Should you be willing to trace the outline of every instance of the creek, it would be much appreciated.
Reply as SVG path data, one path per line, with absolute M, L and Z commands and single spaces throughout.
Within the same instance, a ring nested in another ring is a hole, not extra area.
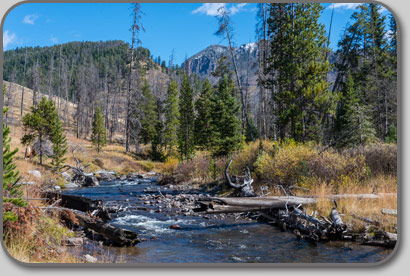
M 155 178 L 126 181 L 116 180 L 108 182 L 101 182 L 99 187 L 86 187 L 69 190 L 65 190 L 64 193 L 102 200 L 106 206 L 117 206 L 122 209 L 110 223 L 137 232 L 144 241 L 133 247 L 122 248 L 110 247 L 101 245 L 96 242 L 88 242 L 82 247 L 83 254 L 95 255 L 106 262 L 147 263 L 295 263 L 369 263 L 381 261 L 390 254 L 392 250 L 376 247 L 359 245 L 355 243 L 339 242 L 320 243 L 316 245 L 304 240 L 298 240 L 292 232 L 282 232 L 277 228 L 268 224 L 233 215 L 211 215 L 197 214 L 188 211 L 182 212 L 184 201 L 192 203 L 198 196 L 205 196 L 202 192 L 193 190 L 189 191 L 178 191 L 165 186 L 159 186 Z M 180 205 L 175 206 L 173 198 L 180 198 Z M 179 229 L 169 229 L 173 227 Z

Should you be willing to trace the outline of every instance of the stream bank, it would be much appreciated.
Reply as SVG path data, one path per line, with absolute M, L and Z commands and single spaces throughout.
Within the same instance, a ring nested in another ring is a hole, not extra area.
M 167 185 L 162 186 L 158 185 L 156 177 L 136 179 L 131 181 L 125 180 L 101 181 L 98 187 L 84 187 L 63 191 L 64 194 L 83 196 L 87 198 L 102 200 L 107 207 L 117 208 L 121 211 L 115 214 L 111 223 L 117 226 L 136 232 L 143 241 L 136 246 L 122 248 L 105 246 L 97 242 L 89 240 L 81 247 L 82 254 L 89 254 L 95 256 L 101 261 L 135 263 L 254 263 L 372 263 L 381 261 L 390 254 L 392 250 L 378 247 L 364 246 L 349 242 L 334 242 L 313 244 L 302 239 L 297 239 L 293 233 L 282 231 L 265 223 L 253 221 L 246 217 L 232 214 L 215 214 L 210 215 L 197 213 L 191 211 L 197 198 L 209 196 L 204 192 L 199 190 L 178 190 L 175 186 Z M 79 249 L 73 248 L 73 252 Z

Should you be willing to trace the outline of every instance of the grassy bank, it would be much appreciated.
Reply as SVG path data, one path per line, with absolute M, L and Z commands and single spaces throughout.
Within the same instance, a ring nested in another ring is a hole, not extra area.
M 242 150 L 233 155 L 233 162 L 230 170 L 230 174 L 243 175 L 247 165 L 250 169 L 255 181 L 253 187 L 258 194 L 271 195 L 284 195 L 284 190 L 294 195 L 305 196 L 319 196 L 320 199 L 317 204 L 308 207 L 308 212 L 318 211 L 319 215 L 328 216 L 335 203 L 324 198 L 329 195 L 338 194 L 397 193 L 397 145 L 378 143 L 349 149 L 339 150 L 328 148 L 312 143 L 301 144 L 293 141 L 281 142 L 263 141 L 262 143 L 254 142 L 243 146 Z M 355 230 L 362 231 L 366 224 L 356 217 L 360 216 L 379 222 L 384 231 L 393 231 L 397 224 L 397 217 L 381 214 L 382 208 L 397 209 L 397 197 L 384 197 L 380 199 L 340 199 L 337 203 L 338 210 L 343 213 L 345 222 L 352 225 Z M 224 182 L 223 171 L 229 158 L 212 159 L 206 152 L 201 152 L 189 162 L 164 164 L 168 173 L 172 174 L 177 182 L 188 184 L 205 185 L 211 182 Z M 229 195 L 228 191 L 222 195 Z
M 48 205 L 40 200 L 30 200 L 28 206 L 19 208 L 10 204 L 4 206 L 3 210 L 9 209 L 18 214 L 18 220 L 14 222 L 3 223 L 4 235 L 4 243 L 11 256 L 20 261 L 30 263 L 80 263 L 85 262 L 80 248 L 69 250 L 64 244 L 64 240 L 75 235 L 74 233 L 62 224 L 58 217 L 54 217 L 42 212 L 40 208 Z M 93 172 L 104 169 L 122 174 L 127 174 L 133 172 L 143 173 L 153 171 L 161 172 L 163 164 L 152 162 L 148 160 L 138 160 L 134 155 L 125 152 L 123 147 L 112 143 L 106 147 L 98 154 L 96 149 L 88 140 L 78 139 L 68 132 L 67 137 L 69 148 L 76 148 L 75 155 L 84 165 L 89 164 L 88 171 Z M 21 181 L 36 183 L 28 186 L 28 190 L 23 185 L 24 196 L 31 198 L 40 198 L 42 189 L 56 185 L 64 186 L 65 181 L 62 176 L 51 171 L 50 159 L 43 160 L 43 165 L 39 164 L 38 156 L 31 159 L 24 159 L 25 147 L 21 146 L 22 128 L 11 125 L 11 148 L 19 148 L 14 161 L 20 173 Z M 98 262 L 108 263 L 121 262 L 121 260 L 114 259 L 110 256 L 98 255 Z M 66 155 L 66 164 L 75 165 L 75 160 L 70 150 Z M 41 173 L 41 177 L 37 177 L 29 171 L 36 170 Z

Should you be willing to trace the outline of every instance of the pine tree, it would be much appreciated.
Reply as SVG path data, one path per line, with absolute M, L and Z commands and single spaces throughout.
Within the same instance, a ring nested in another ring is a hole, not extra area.
M 324 25 L 319 23 L 319 17 L 323 8 L 320 4 L 272 3 L 270 7 L 270 14 L 268 20 L 268 33 L 271 38 L 270 45 L 270 55 L 266 72 L 265 85 L 273 91 L 272 100 L 274 113 L 279 134 L 282 139 L 289 137 L 302 141 L 313 139 L 318 140 L 324 138 L 322 125 L 325 117 L 334 111 L 336 95 L 330 92 L 326 76 L 331 68 L 329 62 L 325 59 L 329 50 L 326 46 L 326 40 Z
M 241 135 L 241 123 L 238 117 L 239 113 L 239 107 L 235 98 L 232 94 L 235 92 L 235 86 L 232 79 L 225 76 L 219 83 L 211 99 L 212 101 L 211 112 L 212 116 L 211 127 L 211 134 L 212 156 L 226 156 L 240 148 L 243 139 Z
M 160 161 L 160 162 L 164 161 L 164 153 L 162 147 L 163 143 L 164 145 L 163 139 L 164 125 L 161 120 L 161 112 L 162 114 L 161 105 L 161 101 L 157 100 L 155 113 L 156 113 L 155 132 L 155 133 L 152 140 L 151 147 L 150 158 L 154 161 Z
M 385 139 L 391 125 L 396 125 L 397 117 L 397 74 L 395 30 L 395 22 L 390 21 L 390 35 L 386 34 L 386 17 L 382 14 L 380 5 L 374 4 L 364 4 L 359 6 L 357 11 L 351 16 L 354 21 L 352 25 L 348 27 L 343 38 L 338 45 L 340 49 L 337 53 L 339 62 L 337 68 L 339 72 L 336 81 L 336 86 L 340 86 L 341 81 L 347 73 L 348 69 L 351 73 L 360 101 L 361 107 L 370 112 L 367 116 L 370 120 L 376 131 L 377 138 Z
M 10 128 L 3 123 L 3 203 L 8 202 L 12 203 L 18 206 L 25 206 L 27 203 L 22 199 L 23 193 L 21 185 L 17 184 L 19 177 L 19 173 L 16 169 L 16 165 L 12 162 L 15 155 L 18 151 L 18 149 L 11 150 L 10 144 L 11 142 L 10 132 Z M 17 219 L 16 215 L 11 212 L 5 212 L 3 215 L 3 221 L 11 221 Z M 3 115 L 7 112 L 7 108 L 3 108 Z M 3 94 L 5 91 L 5 86 L 3 86 Z
M 146 144 L 151 143 L 153 139 L 156 132 L 156 123 L 157 119 L 156 108 L 156 103 L 155 98 L 147 81 L 145 80 L 142 90 L 143 99 L 142 104 L 143 104 L 141 108 L 143 116 L 141 120 L 141 132 L 140 134 L 142 142 Z
M 375 132 L 367 114 L 368 110 L 360 104 L 360 101 L 355 90 L 352 76 L 349 74 L 343 89 L 342 96 L 337 109 L 334 126 L 335 134 L 334 145 L 338 147 L 353 146 L 372 141 L 374 138 Z
M 105 146 L 107 142 L 106 135 L 106 130 L 104 126 L 104 117 L 100 107 L 97 107 L 95 111 L 92 126 L 92 134 L 91 138 L 92 142 L 96 147 L 97 145 L 97 152 L 100 153 L 100 149 Z
M 165 145 L 165 149 L 169 151 L 168 153 L 172 156 L 173 149 L 178 143 L 178 135 L 177 135 L 179 123 L 179 117 L 178 94 L 178 86 L 175 80 L 171 79 L 170 83 L 168 87 L 167 96 L 165 103 L 165 111 L 164 109 L 165 117 L 165 125 L 163 139 L 163 144 Z
M 67 140 L 65 135 L 64 132 L 61 121 L 58 115 L 59 114 L 55 114 L 55 121 L 53 125 L 52 133 L 51 137 L 51 141 L 53 144 L 53 152 L 51 165 L 55 168 L 52 169 L 57 172 L 61 171 L 62 165 L 66 159 L 64 156 L 66 154 L 67 150 Z
M 179 109 L 180 119 L 180 124 L 178 130 L 178 149 L 180 156 L 182 160 L 186 160 L 190 159 L 193 154 L 194 150 L 194 118 L 193 95 L 193 91 L 190 84 L 186 74 L 184 74 L 182 84 L 180 95 Z
M 197 112 L 195 120 L 194 129 L 195 143 L 200 149 L 205 150 L 209 150 L 211 146 L 211 141 L 212 137 L 211 126 L 212 117 L 211 108 L 212 103 L 211 98 L 213 93 L 213 89 L 211 84 L 207 78 L 204 83 L 203 87 L 198 99 L 195 104 L 195 107 Z
M 26 114 L 23 118 L 23 128 L 25 133 L 21 140 L 23 145 L 28 145 L 32 143 L 37 139 L 39 147 L 39 157 L 40 163 L 42 166 L 43 156 L 46 150 L 44 147 L 44 143 L 47 138 L 51 140 L 53 131 L 53 125 L 58 115 L 54 104 L 52 100 L 47 100 L 44 96 L 39 104 L 31 107 L 31 113 Z

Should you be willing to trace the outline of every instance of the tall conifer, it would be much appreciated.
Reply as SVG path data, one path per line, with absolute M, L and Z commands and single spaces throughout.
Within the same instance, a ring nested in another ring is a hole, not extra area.
M 212 103 L 211 99 L 213 91 L 212 85 L 207 78 L 204 83 L 199 97 L 195 104 L 195 107 L 197 112 L 195 120 L 194 130 L 195 138 L 195 144 L 201 149 L 210 149 L 212 137 L 211 126 L 212 117 L 211 108 Z
M 178 149 L 181 159 L 186 160 L 190 159 L 194 151 L 194 119 L 193 94 L 193 90 L 186 75 L 184 73 L 180 95 L 179 109 L 180 117 L 180 123 L 178 131 Z
M 165 115 L 165 125 L 164 129 L 163 142 L 167 150 L 169 150 L 169 153 L 172 154 L 174 148 L 178 143 L 178 137 L 177 133 L 179 124 L 179 117 L 178 94 L 178 86 L 175 80 L 171 79 L 167 92 L 167 97 L 165 103 L 164 111 Z
M 97 148 L 97 152 L 100 153 L 101 148 L 105 146 L 107 142 L 106 135 L 106 130 L 104 126 L 104 117 L 100 107 L 97 107 L 95 111 L 92 126 L 92 135 L 91 139 L 93 144 L 98 147 Z
M 145 81 L 142 90 L 143 99 L 142 111 L 143 116 L 141 120 L 141 138 L 142 142 L 146 144 L 151 143 L 153 139 L 156 132 L 155 128 L 157 119 L 156 107 L 156 103 L 154 95 L 152 93 L 150 86 L 146 80 Z
M 212 101 L 211 110 L 212 118 L 210 130 L 211 130 L 211 136 L 212 154 L 215 156 L 225 156 L 240 148 L 241 143 L 243 139 L 241 133 L 241 123 L 238 117 L 240 109 L 234 96 L 235 86 L 232 79 L 228 77 L 224 77 L 219 83 L 211 99 Z

